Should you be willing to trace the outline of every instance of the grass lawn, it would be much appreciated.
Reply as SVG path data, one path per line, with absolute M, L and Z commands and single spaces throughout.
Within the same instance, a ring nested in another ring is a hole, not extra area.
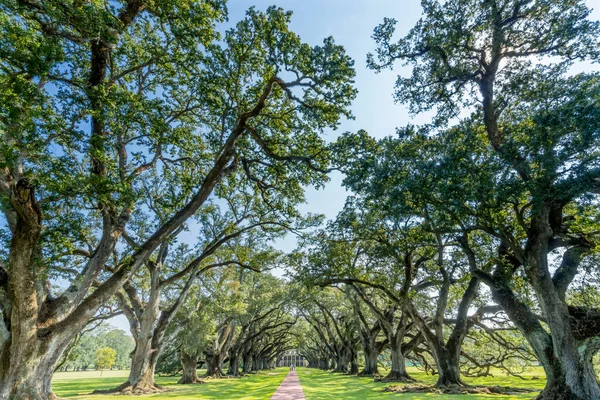
M 114 388 L 126 380 L 129 371 L 105 371 L 101 377 L 99 371 L 56 373 L 53 379 L 53 389 L 59 397 L 83 400 L 102 400 L 185 399 L 211 399 L 250 400 L 269 399 L 288 372 L 289 368 L 279 368 L 272 371 L 266 371 L 236 379 L 210 380 L 200 385 L 176 385 L 178 377 L 157 377 L 157 383 L 169 389 L 168 391 L 149 396 L 125 396 L 89 395 L 93 390 Z M 384 393 L 383 389 L 393 383 L 375 383 L 372 378 L 366 378 L 336 374 L 315 369 L 298 368 L 298 374 L 307 400 L 332 399 L 353 399 L 396 398 L 404 400 L 431 400 L 436 399 L 459 400 L 486 400 L 495 399 L 499 400 L 514 399 L 524 400 L 533 398 L 536 393 L 527 393 L 516 396 L 498 395 L 447 395 L 425 394 L 402 394 Z M 497 385 L 541 390 L 546 382 L 542 379 L 525 381 L 514 377 L 506 377 L 499 370 L 495 378 L 465 378 L 466 382 L 473 385 L 492 386 Z M 409 374 L 422 383 L 435 383 L 435 377 L 429 376 L 413 368 L 409 368 Z M 543 371 L 539 368 L 525 375 L 543 377 Z
M 156 381 L 160 385 L 171 390 L 148 396 L 125 396 L 89 395 L 92 391 L 100 389 L 112 389 L 127 380 L 128 371 L 104 371 L 101 378 L 99 371 L 56 373 L 53 378 L 53 390 L 59 397 L 86 400 L 107 400 L 178 399 L 244 399 L 248 400 L 269 399 L 289 371 L 288 367 L 272 370 L 250 375 L 240 378 L 230 379 L 208 380 L 206 384 L 192 385 L 177 385 L 178 377 L 157 377 Z
M 390 398 L 396 397 L 403 400 L 430 400 L 435 399 L 460 400 L 521 399 L 531 399 L 538 393 L 529 393 L 517 395 L 455 395 L 421 394 L 397 394 L 381 392 L 386 387 L 393 384 L 374 382 L 372 378 L 350 376 L 332 373 L 315 369 L 298 368 L 298 374 L 307 400 L 328 399 L 370 399 L 383 397 Z M 494 378 L 465 378 L 466 382 L 472 385 L 491 386 L 497 385 L 541 390 L 545 384 L 545 380 L 522 380 L 518 378 L 505 376 L 500 373 Z M 415 368 L 408 368 L 411 376 L 421 383 L 435 383 L 435 377 L 429 376 L 419 371 Z M 543 371 L 540 367 L 525 375 L 544 377 Z

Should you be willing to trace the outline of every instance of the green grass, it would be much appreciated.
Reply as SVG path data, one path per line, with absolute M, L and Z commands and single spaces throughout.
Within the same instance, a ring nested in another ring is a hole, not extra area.
M 393 384 L 374 382 L 372 378 L 342 375 L 314 369 L 298 368 L 298 374 L 307 400 L 330 399 L 370 399 L 383 397 L 390 398 L 396 398 L 404 400 L 430 400 L 434 399 L 461 400 L 520 399 L 518 400 L 531 399 L 538 393 L 527 393 L 516 396 L 502 395 L 440 395 L 431 393 L 427 394 L 402 394 L 384 393 L 382 389 Z M 497 385 L 541 390 L 545 383 L 544 379 L 527 381 L 514 377 L 507 377 L 498 371 L 497 377 L 473 378 L 465 378 L 466 383 L 473 385 L 490 386 Z M 419 371 L 415 368 L 408 368 L 411 376 L 421 383 L 435 383 L 435 378 Z M 532 371 L 527 375 L 531 376 L 535 375 L 543 377 L 543 372 L 540 368 Z
M 147 396 L 125 396 L 89 395 L 93 391 L 113 388 L 126 381 L 129 371 L 104 371 L 102 378 L 99 371 L 56 373 L 53 378 L 53 390 L 59 397 L 83 400 L 136 400 L 151 399 L 155 400 L 166 399 L 242 399 L 251 400 L 268 399 L 275 391 L 289 370 L 285 368 L 279 368 L 274 370 L 261 372 L 240 378 L 228 379 L 208 380 L 206 384 L 192 385 L 177 385 L 178 377 L 157 377 L 156 380 L 159 385 L 166 387 L 169 391 Z
M 157 377 L 157 384 L 167 387 L 168 391 L 149 396 L 125 396 L 89 395 L 93 390 L 114 388 L 126 380 L 129 371 L 104 371 L 102 378 L 99 371 L 58 373 L 54 375 L 53 386 L 55 393 L 61 397 L 82 400 L 94 400 L 193 399 L 244 399 L 248 400 L 269 399 L 288 372 L 289 368 L 279 368 L 272 371 L 267 371 L 235 379 L 210 380 L 201 385 L 176 385 L 178 377 Z M 450 395 L 422 394 L 402 394 L 384 393 L 383 389 L 392 384 L 374 382 L 372 378 L 365 378 L 332 373 L 315 369 L 297 368 L 305 396 L 309 400 L 329 399 L 360 400 L 364 399 L 385 398 L 404 400 L 431 400 L 435 399 L 454 400 L 486 400 L 495 399 L 499 400 L 514 399 L 524 400 L 533 398 L 536 393 L 527 393 L 516 396 L 496 395 Z M 497 385 L 541 390 L 546 382 L 542 379 L 525 381 L 515 377 L 507 377 L 497 370 L 495 378 L 465 378 L 466 382 L 472 385 L 491 386 Z M 429 376 L 413 368 L 409 368 L 409 374 L 422 383 L 435 383 L 435 377 Z M 540 367 L 528 373 L 529 377 L 535 375 L 544 377 Z

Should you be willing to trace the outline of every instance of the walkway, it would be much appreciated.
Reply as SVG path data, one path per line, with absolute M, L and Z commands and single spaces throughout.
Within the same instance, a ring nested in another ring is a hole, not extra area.
M 304 400 L 305 398 L 298 376 L 295 370 L 291 370 L 273 395 L 270 399 L 273 400 Z

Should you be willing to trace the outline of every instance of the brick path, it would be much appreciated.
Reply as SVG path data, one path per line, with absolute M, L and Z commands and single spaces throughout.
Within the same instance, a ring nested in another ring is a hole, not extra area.
M 270 399 L 273 400 L 304 400 L 305 398 L 299 379 L 295 370 L 294 371 L 290 371 L 273 395 Z

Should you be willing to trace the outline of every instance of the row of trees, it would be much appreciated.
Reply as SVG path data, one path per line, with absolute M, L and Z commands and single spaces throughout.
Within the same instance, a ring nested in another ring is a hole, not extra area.
M 6 222 L 2 228 L 0 288 L 0 399 L 52 399 L 51 376 L 69 345 L 91 320 L 122 313 L 128 318 L 135 344 L 129 379 L 120 390 L 153 391 L 155 362 L 163 350 L 165 337 L 200 277 L 209 271 L 234 265 L 244 269 L 265 269 L 273 252 L 265 243 L 287 231 L 312 226 L 318 219 L 298 214 L 295 206 L 304 199 L 304 186 L 324 184 L 331 157 L 320 134 L 350 115 L 349 106 L 355 95 L 353 62 L 331 38 L 311 47 L 288 29 L 291 14 L 273 6 L 263 13 L 250 8 L 246 17 L 222 35 L 215 27 L 227 18 L 224 0 L 54 2 L 31 0 L 11 0 L 0 3 L 0 206 Z M 258 346 L 258 336 L 247 343 L 242 338 L 236 351 L 219 344 L 231 341 L 234 329 L 222 318 L 212 352 L 214 374 L 220 374 L 222 351 L 256 357 L 256 363 L 271 356 L 268 344 L 246 352 L 247 345 Z M 271 313 L 258 321 L 248 322 L 243 335 L 254 335 L 259 325 L 272 323 Z
M 398 63 L 412 67 L 412 75 L 397 77 L 395 97 L 416 113 L 430 111 L 434 116 L 429 125 L 400 127 L 395 135 L 377 141 L 364 132 L 344 134 L 335 145 L 337 162 L 346 173 L 344 185 L 354 193 L 336 220 L 309 242 L 297 261 L 298 277 L 317 286 L 335 285 L 348 294 L 360 327 L 348 335 L 343 332 L 351 318 L 327 314 L 328 307 L 321 307 L 336 330 L 332 332 L 315 322 L 314 329 L 327 344 L 320 354 L 337 356 L 337 370 L 347 369 L 346 357 L 352 357 L 351 340 L 369 347 L 364 354 L 378 354 L 382 348 L 374 332 L 381 329 L 392 354 L 392 379 L 409 379 L 403 364 L 408 356 L 436 369 L 438 386 L 461 385 L 461 364 L 470 369 L 486 362 L 465 352 L 465 343 L 474 328 L 495 336 L 505 326 L 491 317 L 501 310 L 528 345 L 514 347 L 507 338 L 512 353 L 531 352 L 543 367 L 548 381 L 539 399 L 600 399 L 600 391 L 592 360 L 600 348 L 598 296 L 598 194 L 600 114 L 600 82 L 598 73 L 571 73 L 575 60 L 599 61 L 599 24 L 588 19 L 590 11 L 583 1 L 501 0 L 484 1 L 452 0 L 443 2 L 423 1 L 423 17 L 404 37 L 395 38 L 395 20 L 387 19 L 375 29 L 376 52 L 368 57 L 368 66 L 378 71 Z M 375 320 L 361 317 L 361 307 L 369 308 Z
M 168 334 L 172 338 L 159 361 L 159 372 L 172 374 L 182 371 L 182 376 L 179 383 L 194 383 L 199 382 L 196 369 L 201 366 L 206 368 L 205 378 L 235 377 L 265 369 L 273 369 L 281 354 L 297 345 L 295 321 L 292 310 L 294 291 L 288 284 L 270 274 L 245 273 L 237 268 L 231 268 L 218 271 L 202 279 L 201 283 L 193 293 Z
M 196 382 L 195 367 L 202 360 L 209 376 L 234 375 L 268 367 L 297 340 L 311 364 L 343 372 L 360 373 L 359 356 L 364 355 L 364 374 L 376 374 L 378 354 L 390 352 L 390 380 L 410 380 L 405 367 L 407 358 L 438 374 L 438 386 L 461 385 L 461 374 L 483 373 L 494 364 L 515 372 L 535 357 L 548 377 L 541 399 L 597 399 L 600 392 L 591 360 L 600 348 L 597 269 L 600 88 L 598 73 L 569 73 L 575 60 L 599 61 L 599 24 L 588 19 L 590 11 L 583 0 L 422 0 L 423 16 L 404 38 L 395 38 L 395 20 L 387 19 L 373 31 L 377 50 L 367 61 L 375 72 L 399 63 L 412 67 L 412 75 L 396 80 L 396 98 L 416 113 L 430 111 L 431 124 L 398 128 L 397 134 L 377 141 L 363 131 L 345 134 L 329 145 L 319 135 L 351 116 L 349 108 L 355 96 L 353 62 L 331 38 L 311 47 L 288 29 L 291 14 L 273 6 L 263 13 L 251 8 L 244 19 L 221 35 L 216 26 L 227 17 L 224 0 L 65 2 L 10 0 L 0 3 L 0 205 L 4 218 L 0 253 L 0 399 L 52 399 L 51 377 L 82 330 L 95 321 L 123 313 L 134 341 L 129 378 L 118 390 L 144 394 L 158 389 L 153 381 L 157 368 L 171 373 L 183 368 L 182 382 Z M 298 251 L 286 257 L 269 245 L 288 232 L 303 233 L 320 224 L 322 218 L 297 212 L 307 186 L 323 186 L 332 167 L 345 171 L 344 185 L 353 192 L 341 214 L 325 228 L 303 237 Z M 298 284 L 294 290 L 268 274 L 255 274 L 288 263 Z M 477 346 L 483 339 L 499 350 L 491 357 Z

